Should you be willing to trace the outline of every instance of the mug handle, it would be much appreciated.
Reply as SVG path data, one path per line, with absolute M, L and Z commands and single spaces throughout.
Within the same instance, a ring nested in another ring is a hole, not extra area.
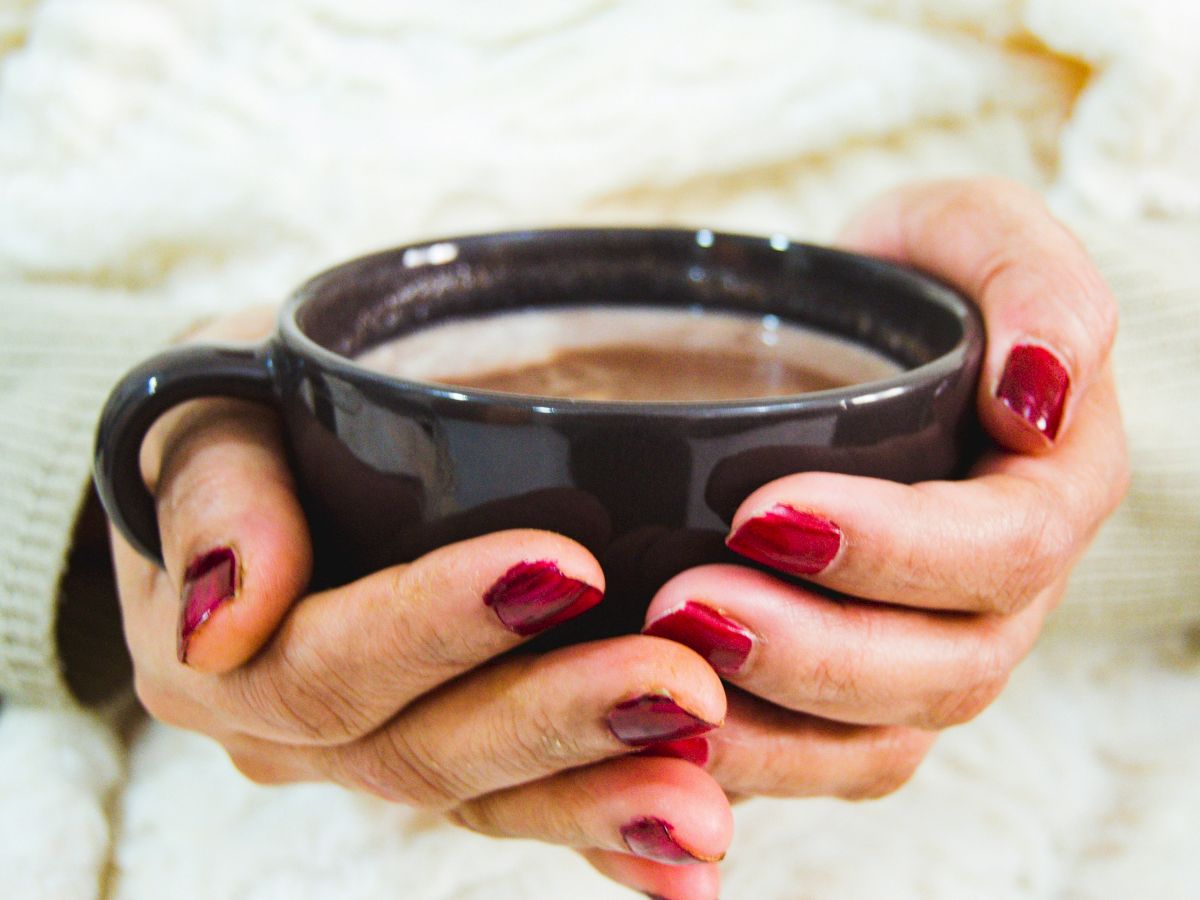
M 155 421 L 170 408 L 193 398 L 220 396 L 262 402 L 278 406 L 269 344 L 248 347 L 208 344 L 173 348 L 149 359 L 128 372 L 112 390 L 103 409 L 97 431 L 94 459 L 94 483 L 105 511 L 127 541 L 144 556 L 162 567 L 163 559 L 154 499 L 144 483 L 140 466 L 140 449 L 146 434 Z

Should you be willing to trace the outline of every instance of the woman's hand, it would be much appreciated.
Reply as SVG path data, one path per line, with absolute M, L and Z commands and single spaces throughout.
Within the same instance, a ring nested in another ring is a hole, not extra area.
M 682 573 L 661 589 L 648 611 L 645 632 L 693 646 L 731 685 L 726 726 L 708 737 L 707 768 L 732 795 L 879 797 L 908 780 L 941 729 L 969 720 L 995 699 L 1062 596 L 1072 567 L 1126 490 L 1128 463 L 1108 355 L 1116 325 L 1116 304 L 1081 247 L 1030 191 L 1005 181 L 934 183 L 889 194 L 855 221 L 844 241 L 852 248 L 911 264 L 956 285 L 982 306 L 989 340 L 977 400 L 979 418 L 998 446 L 979 460 L 965 480 L 906 485 L 827 473 L 800 473 L 766 485 L 745 500 L 734 517 L 728 545 L 747 558 L 838 593 L 834 597 L 747 567 L 709 566 Z
M 568 648 L 537 657 L 500 657 L 528 637 L 600 603 L 604 581 L 598 562 L 581 546 L 559 535 L 536 531 L 507 531 L 452 545 L 335 590 L 306 595 L 312 551 L 272 411 L 252 404 L 214 399 L 180 406 L 156 425 L 143 447 L 143 472 L 155 490 L 166 571 L 142 559 L 114 532 L 111 539 L 138 697 L 155 718 L 214 737 L 249 778 L 266 783 L 326 779 L 397 802 L 445 812 L 458 822 L 488 834 L 533 838 L 611 855 L 610 874 L 638 890 L 678 896 L 715 895 L 716 867 L 732 836 L 728 799 L 710 775 L 683 760 L 635 755 L 648 743 L 706 733 L 725 719 L 725 694 L 718 678 L 705 662 L 685 647 L 638 635 Z M 224 320 L 197 337 L 224 339 L 258 338 L 270 328 L 269 314 Z

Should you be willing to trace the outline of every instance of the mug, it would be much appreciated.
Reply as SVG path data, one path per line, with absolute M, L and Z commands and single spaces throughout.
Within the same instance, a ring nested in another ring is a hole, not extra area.
M 700 563 L 741 560 L 723 546 L 734 510 L 753 490 L 781 476 L 814 469 L 910 482 L 955 477 L 970 463 L 981 440 L 973 403 L 985 336 L 977 307 L 951 288 L 922 273 L 881 260 L 784 239 L 676 229 L 561 229 L 473 235 L 389 250 L 341 264 L 306 282 L 283 304 L 274 333 L 259 346 L 181 345 L 140 364 L 117 383 L 104 408 L 96 440 L 95 481 L 102 504 L 122 535 L 144 555 L 162 564 L 154 501 L 139 474 L 139 448 L 148 429 L 165 410 L 190 398 L 227 396 L 263 402 L 277 410 L 314 544 L 316 584 L 333 586 L 461 539 L 509 528 L 547 528 L 578 540 L 599 558 L 607 580 L 606 602 L 538 639 L 549 645 L 637 631 L 652 593 L 675 573 Z M 366 369 L 354 357 L 395 335 L 448 319 L 508 310 L 595 304 L 652 306 L 775 316 L 867 346 L 899 364 L 900 373 L 882 380 L 788 396 L 705 402 L 640 403 L 524 396 L 406 380 Z

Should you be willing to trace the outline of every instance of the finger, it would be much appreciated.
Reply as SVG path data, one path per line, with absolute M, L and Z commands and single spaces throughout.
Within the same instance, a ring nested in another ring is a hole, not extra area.
M 222 739 L 238 767 L 258 781 L 331 780 L 402 804 L 443 810 L 477 797 L 632 751 L 653 741 L 708 732 L 724 717 L 724 692 L 715 674 L 690 650 L 667 642 L 633 636 L 556 651 L 543 657 L 512 658 L 423 698 L 379 731 L 350 744 L 333 747 L 285 744 L 239 732 Z
M 312 748 L 316 766 L 341 783 L 391 800 L 421 807 L 445 808 L 476 797 L 635 750 L 656 741 L 690 737 L 713 731 L 725 717 L 725 693 L 715 673 L 694 652 L 676 644 L 637 635 L 565 648 L 545 655 L 514 658 L 471 675 L 420 699 L 384 727 L 352 744 L 330 748 Z
M 241 401 L 207 400 L 184 405 L 160 422 L 147 444 L 147 456 L 161 462 L 155 492 L 165 565 L 178 600 L 177 659 L 201 671 L 226 672 L 244 663 L 261 648 L 287 611 L 306 588 L 311 568 L 311 550 L 307 527 L 288 468 L 276 414 L 266 407 Z
M 848 595 L 913 607 L 1007 614 L 1021 608 L 1060 576 L 1084 550 L 1100 524 L 1119 503 L 1128 481 L 1128 464 L 1111 372 L 1106 371 L 1081 404 L 1083 413 L 1052 455 L 1028 456 L 995 453 L 978 464 L 969 479 L 958 482 L 928 482 L 911 486 L 880 480 L 824 473 L 803 473 L 779 479 L 752 493 L 735 513 L 728 545 L 740 554 L 782 572 L 801 576 Z
M 213 696 L 249 733 L 285 741 L 330 744 L 344 743 L 373 730 L 419 696 L 517 646 L 527 637 L 574 617 L 600 602 L 604 581 L 598 562 L 580 545 L 559 535 L 532 529 L 496 533 L 443 547 L 411 563 L 375 573 L 349 585 L 309 596 L 291 612 L 268 647 L 250 664 L 230 674 Z
M 707 739 L 711 750 L 706 768 L 729 794 L 752 796 L 801 797 L 831 796 L 849 800 L 875 799 L 896 791 L 910 779 L 936 740 L 936 732 L 900 726 L 848 725 L 788 711 L 739 690 L 731 689 L 725 726 Z
M 689 570 L 668 582 L 653 599 L 647 614 L 647 633 L 684 643 L 719 668 L 726 681 L 786 709 L 847 723 L 901 725 L 933 730 L 965 722 L 983 710 L 1002 690 L 1012 669 L 1034 644 L 1045 616 L 1058 597 L 1065 579 L 1013 616 L 966 616 L 830 598 L 759 571 L 736 566 L 716 565 Z
M 475 831 L 493 836 L 530 838 L 577 848 L 616 852 L 668 866 L 693 866 L 715 863 L 723 857 L 732 838 L 733 824 L 729 803 L 719 785 L 707 773 L 682 761 L 666 759 L 627 758 L 572 771 L 465 802 L 454 810 L 454 819 Z
M 839 241 L 849 248 L 913 265 L 952 283 L 979 303 L 986 323 L 988 344 L 978 391 L 978 415 L 989 433 L 1006 448 L 1030 453 L 1048 448 L 1070 427 L 1077 399 L 1085 394 L 1099 374 L 1111 348 L 1117 325 L 1116 302 L 1081 245 L 1049 212 L 1037 194 L 1014 182 L 993 180 L 947 181 L 909 187 L 887 194 L 852 221 Z
M 661 864 L 625 853 L 597 850 L 584 850 L 581 855 L 599 872 L 612 880 L 653 898 L 690 898 L 705 900 L 718 898 L 720 889 L 720 870 L 716 863 L 683 867 Z

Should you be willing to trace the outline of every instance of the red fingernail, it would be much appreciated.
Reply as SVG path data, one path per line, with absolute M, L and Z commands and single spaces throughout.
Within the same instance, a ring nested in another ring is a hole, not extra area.
M 709 744 L 707 738 L 703 737 L 691 738 L 656 742 L 647 746 L 635 756 L 681 759 L 701 767 L 705 766 L 709 757 Z
M 693 601 L 689 601 L 681 607 L 653 621 L 642 630 L 644 634 L 668 639 L 689 647 L 705 658 L 716 672 L 723 675 L 733 675 L 743 666 L 754 644 L 753 634 L 743 626 L 706 605 Z
M 220 547 L 201 555 L 194 560 L 185 572 L 182 599 L 183 608 L 180 619 L 177 649 L 179 662 L 186 662 L 188 645 L 196 630 L 204 624 L 220 606 L 235 596 L 237 584 L 237 562 L 233 549 L 226 547 Z
M 640 857 L 664 863 L 677 865 L 719 861 L 723 856 L 710 856 L 699 853 L 683 845 L 674 835 L 674 827 L 664 820 L 656 817 L 640 817 L 628 823 L 620 829 L 621 835 L 630 852 Z
M 508 570 L 484 595 L 484 603 L 492 609 L 505 627 L 522 636 L 535 634 L 576 616 L 598 604 L 603 596 L 599 590 L 581 581 L 564 575 L 554 563 L 548 561 L 520 562 Z
M 681 707 L 666 695 L 648 694 L 617 704 L 610 712 L 607 719 L 610 730 L 623 743 L 638 747 L 658 742 L 694 737 L 709 731 L 718 726 L 694 715 Z
M 730 549 L 751 559 L 794 574 L 809 575 L 822 571 L 836 556 L 841 545 L 842 533 L 832 521 L 779 504 L 768 511 L 745 522 L 726 542 Z
M 1055 439 L 1062 420 L 1066 399 L 1070 386 L 1070 377 L 1067 370 L 1053 353 L 1040 345 L 1016 345 L 1010 353 L 996 391 L 997 398 L 1006 406 L 1030 424 L 1051 442 Z

